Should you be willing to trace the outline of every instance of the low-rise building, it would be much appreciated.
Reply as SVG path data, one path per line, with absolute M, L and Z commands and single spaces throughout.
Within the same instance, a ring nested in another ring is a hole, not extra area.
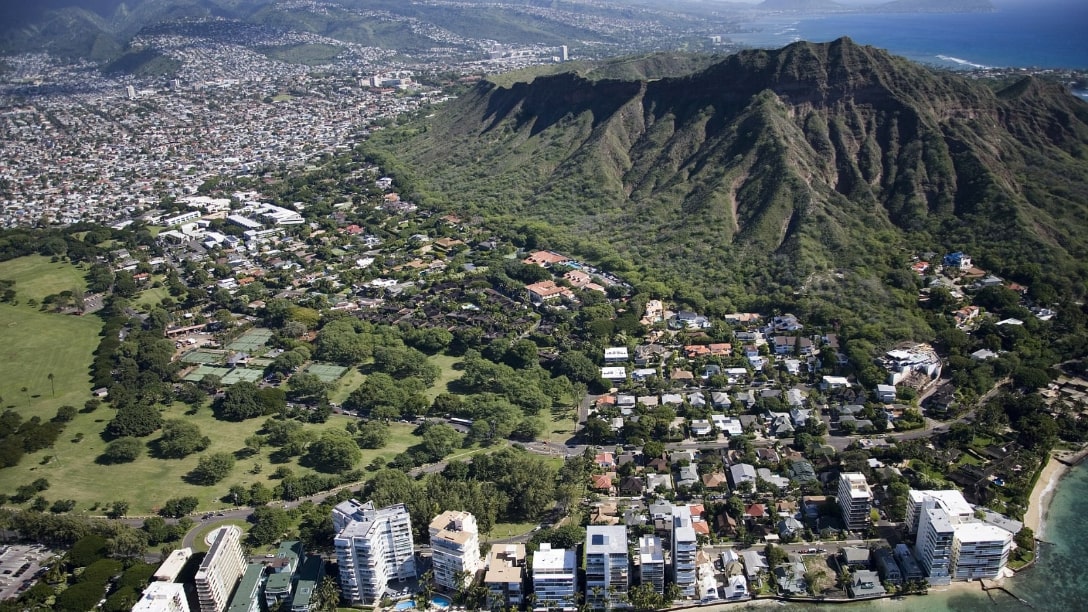
M 525 559 L 526 553 L 524 544 L 494 544 L 488 557 L 488 564 L 483 583 L 488 590 L 488 607 L 493 610 L 497 605 L 503 609 L 512 608 L 520 608 L 524 600 L 523 583 L 525 575 Z

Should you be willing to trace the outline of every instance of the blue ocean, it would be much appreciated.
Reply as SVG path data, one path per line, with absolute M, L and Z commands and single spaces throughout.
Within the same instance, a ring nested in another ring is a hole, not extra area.
M 800 40 L 822 42 L 848 35 L 856 42 L 880 47 L 918 62 L 949 67 L 1023 67 L 1088 69 L 1088 0 L 992 0 L 997 10 L 990 13 L 948 14 L 928 14 L 838 15 L 818 17 L 774 16 L 746 24 L 752 31 L 727 37 L 748 47 L 775 48 Z

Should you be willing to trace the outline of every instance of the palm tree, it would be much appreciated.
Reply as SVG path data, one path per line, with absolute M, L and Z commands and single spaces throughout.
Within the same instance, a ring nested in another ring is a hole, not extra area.
M 55 376 L 54 375 L 51 371 L 48 375 L 48 379 L 49 379 L 51 385 L 51 389 L 52 397 L 55 397 L 55 385 L 54 380 Z

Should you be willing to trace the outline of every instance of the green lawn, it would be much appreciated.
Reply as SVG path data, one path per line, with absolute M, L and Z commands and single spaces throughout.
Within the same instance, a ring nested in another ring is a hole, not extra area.
M 347 398 L 363 381 L 366 377 L 358 369 L 353 367 L 348 370 L 335 384 L 334 388 L 329 394 L 329 402 L 342 404 Z
M 45 296 L 66 291 L 86 291 L 85 271 L 69 263 L 58 262 L 53 264 L 47 256 L 30 255 L 0 263 L 0 279 L 15 281 L 16 298 L 20 305 L 25 304 L 28 299 L 32 298 L 40 302 Z
M 245 542 L 246 534 L 251 526 L 249 522 L 243 519 L 233 519 L 211 524 L 198 531 L 192 546 L 194 552 L 207 552 L 210 548 L 205 539 L 211 532 L 225 525 L 232 525 L 237 527 L 243 531 L 242 541 Z
M 150 308 L 158 305 L 164 298 L 169 296 L 169 290 L 164 286 L 158 287 L 150 287 L 141 292 L 135 302 L 137 306 L 145 308 Z
M 510 538 L 528 533 L 537 526 L 537 522 L 530 522 L 526 523 L 496 523 L 487 537 L 488 540 L 494 540 Z
M 82 317 L 40 312 L 21 303 L 16 306 L 0 303 L 0 407 L 14 409 L 27 418 L 37 415 L 45 420 L 55 415 L 57 406 L 68 404 L 80 408 L 90 396 L 90 382 L 88 370 L 93 358 L 92 353 L 97 346 L 102 322 L 95 316 Z
M 461 371 L 454 367 L 457 363 L 461 361 L 461 357 L 455 357 L 443 354 L 438 354 L 433 356 L 429 357 L 430 361 L 441 368 L 441 373 L 435 383 L 431 388 L 426 391 L 427 398 L 432 400 L 441 393 L 448 391 L 448 384 L 461 377 Z
M 233 484 L 249 485 L 260 480 L 272 489 L 277 482 L 268 478 L 278 465 L 271 462 L 270 455 L 275 449 L 266 446 L 256 455 L 238 460 L 232 472 L 225 480 L 214 486 L 199 486 L 186 483 L 182 478 L 198 463 L 199 455 L 192 455 L 183 459 L 158 459 L 145 454 L 132 463 L 121 465 L 100 465 L 93 460 L 104 451 L 107 444 L 100 435 L 113 414 L 112 408 L 104 407 L 89 415 L 81 414 L 70 424 L 53 450 L 47 450 L 28 456 L 16 467 L 0 470 L 0 490 L 10 491 L 43 476 L 52 484 L 44 494 L 48 500 L 74 499 L 78 502 L 77 511 L 88 510 L 96 503 L 101 507 L 117 499 L 130 502 L 130 515 L 153 514 L 167 499 L 193 495 L 200 500 L 199 510 L 204 511 L 229 507 L 220 499 Z M 217 421 L 207 407 L 192 415 L 186 414 L 187 407 L 177 403 L 164 411 L 165 418 L 183 419 L 198 425 L 203 434 L 212 439 L 207 452 L 236 452 L 244 447 L 244 439 L 257 431 L 264 418 L 237 422 Z M 412 425 L 393 423 L 389 443 L 384 449 L 364 450 L 358 467 L 363 468 L 379 455 L 389 460 L 419 440 L 411 434 Z M 330 428 L 343 428 L 353 417 L 335 415 L 323 424 L 307 424 L 308 428 L 318 431 Z M 310 469 L 299 466 L 296 459 L 286 464 L 297 474 L 309 473 Z M 144 440 L 149 442 L 159 438 L 156 432 Z M 84 433 L 82 441 L 74 442 L 77 433 Z M 43 458 L 51 456 L 56 458 L 43 465 Z M 254 475 L 253 469 L 258 463 L 261 471 Z
M 574 437 L 576 424 L 576 411 L 570 407 L 553 407 L 549 415 L 542 414 L 540 417 L 544 424 L 544 429 L 539 439 L 552 443 L 566 444 Z

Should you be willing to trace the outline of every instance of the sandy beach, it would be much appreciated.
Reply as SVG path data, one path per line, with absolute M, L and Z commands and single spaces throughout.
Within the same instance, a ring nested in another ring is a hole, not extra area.
M 1060 479 L 1069 468 L 1052 454 L 1041 472 L 1029 497 L 1029 505 L 1024 517 L 1024 525 L 1031 528 L 1037 538 L 1042 538 L 1045 527 L 1045 517 L 1049 501 Z
M 1088 446 L 1078 451 L 1061 451 L 1052 453 L 1047 464 L 1043 469 L 1030 495 L 1028 508 L 1024 516 L 1024 525 L 1031 528 L 1034 532 L 1036 538 L 1041 539 L 1045 531 L 1047 510 L 1052 496 L 1061 478 L 1070 468 L 1070 464 L 1078 464 L 1088 453 Z

